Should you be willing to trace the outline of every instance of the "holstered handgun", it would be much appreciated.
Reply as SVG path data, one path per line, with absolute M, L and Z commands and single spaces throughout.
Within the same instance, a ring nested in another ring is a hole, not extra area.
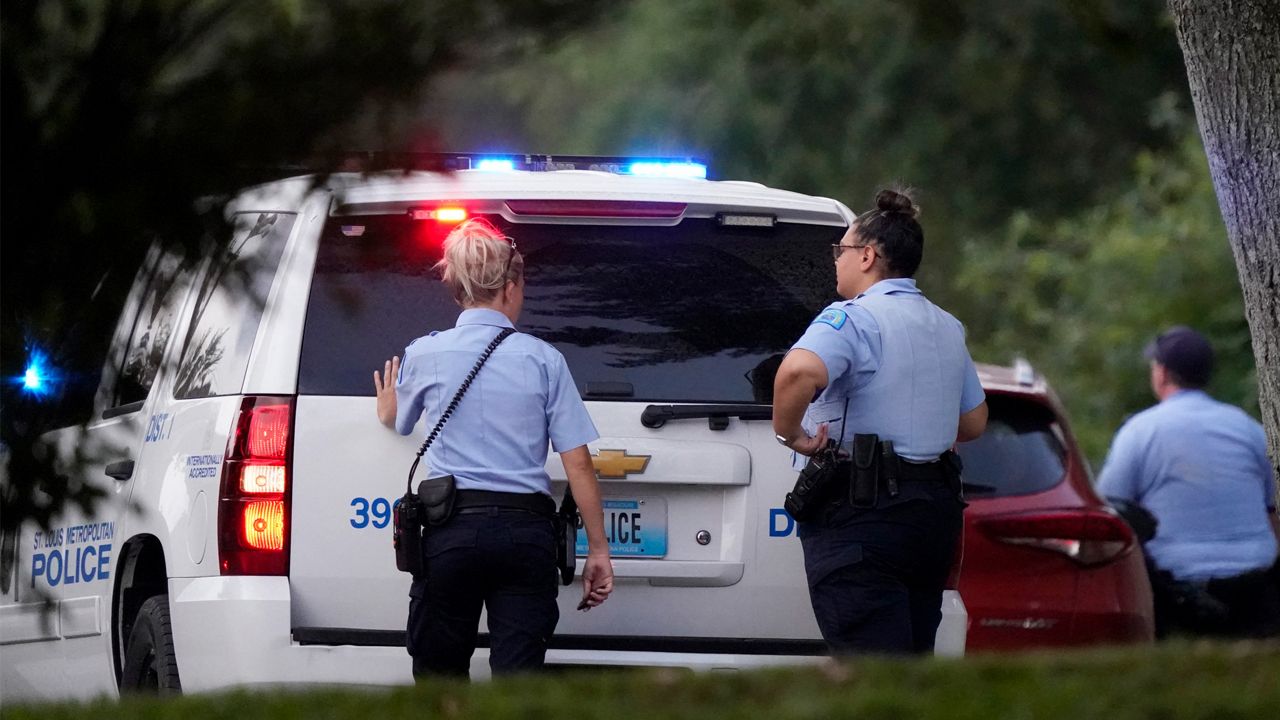
M 807 522 L 816 519 L 824 508 L 838 479 L 837 446 L 830 440 L 828 446 L 814 455 L 800 473 L 792 490 L 785 497 L 784 508 L 796 521 Z
M 855 434 L 853 440 L 853 453 L 852 474 L 849 485 L 849 502 L 852 507 L 865 509 L 875 507 L 878 499 L 878 494 L 880 463 L 880 445 L 878 436 L 874 434 Z

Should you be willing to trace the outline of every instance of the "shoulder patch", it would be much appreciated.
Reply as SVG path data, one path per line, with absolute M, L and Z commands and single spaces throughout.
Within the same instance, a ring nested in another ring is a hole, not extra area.
M 848 319 L 848 315 L 844 311 L 833 308 L 828 308 L 816 317 L 811 324 L 822 323 L 826 324 L 837 330 L 841 329 Z

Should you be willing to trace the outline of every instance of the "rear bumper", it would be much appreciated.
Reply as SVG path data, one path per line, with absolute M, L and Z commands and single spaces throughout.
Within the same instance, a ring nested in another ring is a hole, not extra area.
M 287 577 L 208 577 L 171 579 L 169 583 L 170 611 L 181 682 L 185 692 L 202 692 L 235 686 L 322 685 L 391 685 L 412 683 L 410 660 L 402 647 L 302 646 L 292 641 L 290 588 Z
M 290 587 L 286 577 L 208 577 L 171 579 L 169 585 L 170 610 L 181 682 L 185 692 L 211 691 L 231 687 L 301 685 L 347 685 L 366 686 L 412 684 L 411 661 L 402 646 L 298 644 L 291 630 Z M 553 666 L 611 666 L 680 667 L 696 670 L 719 670 L 806 664 L 823 660 L 822 656 L 715 653 L 647 652 L 611 650 L 549 649 L 546 663 Z M 936 652 L 939 656 L 963 656 L 968 616 L 957 592 L 946 592 Z M 472 659 L 472 677 L 483 678 L 489 674 L 487 649 L 480 648 Z

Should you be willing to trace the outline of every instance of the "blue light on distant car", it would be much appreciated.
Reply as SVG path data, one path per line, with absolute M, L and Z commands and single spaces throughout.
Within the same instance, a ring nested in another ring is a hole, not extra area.
M 633 175 L 705 179 L 707 175 L 707 166 L 701 163 L 689 162 L 670 162 L 638 161 L 630 164 L 627 168 L 626 172 Z
M 475 165 L 475 169 L 486 171 L 508 172 L 516 170 L 514 161 L 508 158 L 481 158 L 476 161 Z
M 16 379 L 25 393 L 36 396 L 43 396 L 51 392 L 55 377 L 55 373 L 48 363 L 48 358 L 42 351 L 33 350 L 27 367 L 21 377 Z

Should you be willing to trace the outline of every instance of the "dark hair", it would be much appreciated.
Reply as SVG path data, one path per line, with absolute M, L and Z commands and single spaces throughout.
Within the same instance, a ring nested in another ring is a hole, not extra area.
M 874 242 L 885 263 L 888 277 L 913 277 L 922 259 L 924 239 L 923 229 L 916 219 L 919 210 L 905 190 L 881 189 L 875 197 L 876 208 L 858 216 L 855 221 L 856 235 L 860 240 Z
M 1214 354 L 1211 343 L 1201 334 L 1188 326 L 1175 326 L 1163 332 L 1150 342 L 1144 350 L 1144 356 L 1149 360 L 1154 360 L 1165 368 L 1170 380 L 1179 387 L 1189 389 L 1200 389 L 1206 386 L 1211 379 L 1214 362 Z

